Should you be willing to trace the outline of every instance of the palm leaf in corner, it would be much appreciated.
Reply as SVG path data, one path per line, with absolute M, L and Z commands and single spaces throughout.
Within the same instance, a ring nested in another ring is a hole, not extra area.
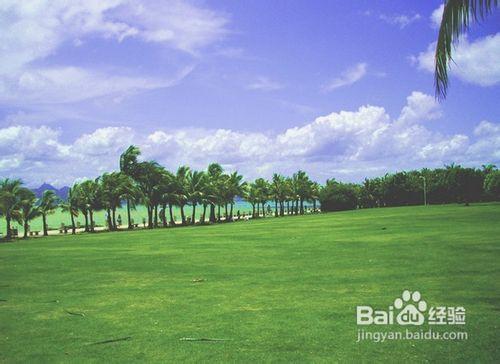
M 494 10 L 499 4 L 499 0 L 445 0 L 445 4 L 441 23 L 438 38 L 435 55 L 435 92 L 436 98 L 441 100 L 446 98 L 448 83 L 448 65 L 452 59 L 452 46 L 459 38 L 461 34 L 468 30 L 471 21 L 477 22 L 482 20 Z

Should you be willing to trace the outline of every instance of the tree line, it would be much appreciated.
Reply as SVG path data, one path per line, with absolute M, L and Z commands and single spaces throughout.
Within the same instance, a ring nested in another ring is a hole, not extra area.
M 252 207 L 252 219 L 265 215 L 265 208 L 271 200 L 275 203 L 274 216 L 305 214 L 305 203 L 311 202 L 315 211 L 320 189 L 319 184 L 311 180 L 305 172 L 299 171 L 291 177 L 285 177 L 275 173 L 271 182 L 261 178 L 249 183 L 237 172 L 225 173 L 221 165 L 216 163 L 211 163 L 205 171 L 196 171 L 186 166 L 180 166 L 175 173 L 169 171 L 155 161 L 139 161 L 140 151 L 136 146 L 130 146 L 120 157 L 120 170 L 102 175 L 95 179 L 76 183 L 69 189 L 67 199 L 62 201 L 51 191 L 45 191 L 38 201 L 33 192 L 22 185 L 21 180 L 0 179 L 0 212 L 5 218 L 7 229 L 6 239 L 10 239 L 12 235 L 11 225 L 14 220 L 24 227 L 24 236 L 27 237 L 30 221 L 42 215 L 43 235 L 48 235 L 47 216 L 59 208 L 71 217 L 71 233 L 76 234 L 76 217 L 83 216 L 85 232 L 94 232 L 96 226 L 94 216 L 96 211 L 106 211 L 106 224 L 110 230 L 118 230 L 117 210 L 125 205 L 127 213 L 127 227 L 132 230 L 135 226 L 130 211 L 138 205 L 146 206 L 147 213 L 147 228 L 151 228 L 177 226 L 173 212 L 174 207 L 179 207 L 181 218 L 180 225 L 189 225 L 233 221 L 235 200 L 239 198 L 245 199 Z M 196 221 L 196 210 L 201 209 L 200 220 Z M 191 215 L 187 216 L 185 206 L 191 206 Z
M 366 178 L 361 184 L 343 183 L 333 180 L 328 180 L 320 193 L 321 210 L 326 211 L 333 211 L 362 208 L 401 206 L 424 204 L 468 203 L 485 201 L 500 201 L 500 172 L 495 165 L 483 165 L 481 169 L 475 168 L 465 168 L 459 165 L 452 164 L 443 168 L 406 171 L 388 174 L 382 177 Z
M 318 201 L 323 212 L 352 209 L 421 204 L 425 202 L 434 204 L 438 203 L 469 202 L 500 200 L 500 171 L 493 165 L 484 166 L 480 169 L 451 165 L 443 168 L 401 172 L 364 180 L 361 184 L 344 183 L 329 179 L 324 186 L 310 179 L 304 171 L 298 171 L 289 178 L 275 173 L 270 181 L 259 177 L 254 182 L 246 182 L 238 172 L 226 173 L 218 163 L 211 163 L 205 171 L 196 171 L 186 166 L 180 166 L 175 173 L 169 171 L 155 161 L 139 161 L 140 151 L 136 146 L 131 146 L 120 156 L 119 171 L 105 173 L 94 180 L 86 180 L 75 184 L 69 189 L 67 199 L 62 202 L 53 191 L 45 191 L 39 200 L 19 179 L 0 179 L 0 213 L 6 220 L 6 239 L 13 237 L 11 225 L 14 220 L 23 226 L 24 236 L 28 234 L 30 221 L 42 216 L 43 235 L 48 235 L 47 216 L 59 208 L 70 215 L 72 235 L 76 233 L 75 218 L 83 215 L 85 232 L 94 232 L 96 226 L 94 216 L 96 211 L 106 211 L 106 224 L 110 230 L 118 230 L 117 210 L 125 205 L 127 213 L 127 228 L 132 229 L 136 226 L 131 217 L 131 210 L 143 204 L 147 211 L 147 228 L 178 226 L 173 214 L 174 207 L 180 208 L 181 225 L 189 225 L 233 221 L 235 200 L 243 197 L 252 207 L 252 219 L 266 214 L 265 207 L 273 204 L 275 217 L 304 214 L 309 203 L 316 212 Z M 191 206 L 191 215 L 187 216 L 185 206 Z M 197 208 L 201 211 L 199 221 L 195 220 Z

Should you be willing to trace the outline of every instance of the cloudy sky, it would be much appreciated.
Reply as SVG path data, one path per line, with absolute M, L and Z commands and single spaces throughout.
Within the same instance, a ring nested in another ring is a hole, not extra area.
M 41 0 L 0 0 L 0 177 L 18 177 L 33 187 L 45 181 L 60 186 L 118 168 L 118 155 L 130 144 L 139 145 L 145 158 L 154 159 L 172 170 L 182 163 L 201 169 L 216 160 L 229 170 L 238 170 L 248 178 L 268 177 L 274 172 L 288 174 L 301 168 L 323 183 L 328 177 L 351 181 L 402 169 L 439 166 L 453 162 L 473 166 L 500 161 L 500 10 L 476 27 L 457 46 L 451 73 L 451 87 L 447 100 L 440 104 L 433 99 L 433 51 L 442 9 L 442 1 L 296 1 L 274 0 L 237 1 Z

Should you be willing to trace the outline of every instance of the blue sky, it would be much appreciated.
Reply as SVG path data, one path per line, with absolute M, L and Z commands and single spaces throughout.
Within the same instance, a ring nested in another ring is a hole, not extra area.
M 289 174 L 301 167 L 321 182 L 330 177 L 351 181 L 402 169 L 439 166 L 453 162 L 469 165 L 500 163 L 500 110 L 498 106 L 500 78 L 500 10 L 477 26 L 457 45 L 455 63 L 450 70 L 451 86 L 447 100 L 439 104 L 433 98 L 432 54 L 442 2 L 360 1 L 150 1 L 127 0 L 81 1 L 1 1 L 0 11 L 0 175 L 21 178 L 31 185 L 48 182 L 61 186 L 82 178 L 93 178 L 104 171 L 116 169 L 119 153 L 131 143 L 141 146 L 145 158 L 152 158 L 172 169 L 183 163 L 202 170 L 211 161 L 220 161 L 228 171 L 237 169 L 249 178 L 268 177 L 274 172 Z

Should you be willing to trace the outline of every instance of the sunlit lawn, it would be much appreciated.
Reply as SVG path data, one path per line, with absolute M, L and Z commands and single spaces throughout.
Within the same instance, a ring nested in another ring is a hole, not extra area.
M 0 362 L 128 362 L 227 361 L 231 362 L 394 361 L 498 362 L 500 358 L 500 203 L 465 207 L 460 205 L 376 209 L 319 215 L 279 218 L 210 226 L 41 238 L 0 245 Z M 467 324 L 457 329 L 467 331 L 470 339 L 463 341 L 427 341 L 357 342 L 356 305 L 367 304 L 386 309 L 404 289 L 419 290 L 429 305 L 464 306 L 467 311 Z M 184 337 L 226 339 L 212 342 L 180 341 Z M 124 339 L 116 342 L 96 343 L 114 339 Z

